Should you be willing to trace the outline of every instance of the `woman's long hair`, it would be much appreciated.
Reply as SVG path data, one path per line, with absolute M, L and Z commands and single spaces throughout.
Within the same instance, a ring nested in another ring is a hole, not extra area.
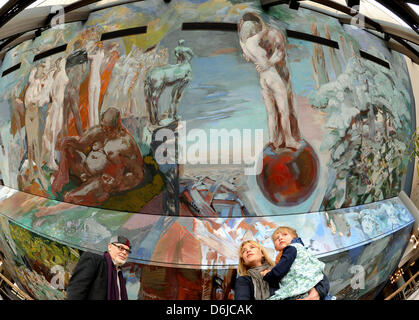
M 262 258 L 262 264 L 266 262 L 272 266 L 274 266 L 275 265 L 273 261 L 269 256 L 268 252 L 267 251 L 262 245 L 257 242 L 252 240 L 242 242 L 239 249 L 239 256 L 238 273 L 240 276 L 244 276 L 248 275 L 247 269 L 248 271 L 249 267 L 245 265 L 245 263 L 243 257 L 242 249 L 244 245 L 250 243 L 254 245 L 260 249 L 263 257 Z

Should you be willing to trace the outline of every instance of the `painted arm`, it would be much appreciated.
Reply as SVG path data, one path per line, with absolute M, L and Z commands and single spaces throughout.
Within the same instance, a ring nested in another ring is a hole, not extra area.
M 140 151 L 135 143 L 132 138 L 129 139 L 130 147 L 127 153 L 123 155 L 123 159 L 125 167 L 125 172 L 119 188 L 120 191 L 123 191 L 131 189 L 138 185 L 143 180 L 144 176 L 144 172 L 143 159 Z
M 265 71 L 276 64 L 281 62 L 285 58 L 285 54 L 284 43 L 285 40 L 282 34 L 278 31 L 276 31 L 270 30 L 269 32 L 265 34 L 264 38 L 260 37 L 260 39 L 267 39 L 268 41 L 271 45 L 274 51 L 270 58 L 265 60 L 267 61 L 263 64 L 259 64 L 257 67 L 257 72 L 261 72 Z
M 189 57 L 188 61 L 190 61 L 194 56 L 194 54 L 191 48 L 186 48 L 185 52 L 189 55 Z
M 240 40 L 239 41 L 240 45 L 242 49 L 242 55 L 244 59 L 248 62 L 250 62 L 251 61 L 247 51 L 246 45 Z
M 284 43 L 285 45 L 285 40 L 282 34 L 278 31 L 276 31 L 274 37 L 274 42 L 273 40 L 274 46 L 274 50 L 275 50 L 271 57 L 269 59 L 269 63 L 271 66 L 276 64 L 282 61 L 285 57 L 285 48 Z M 272 33 L 274 33 L 273 30 Z
M 80 137 L 69 136 L 65 137 L 59 142 L 57 146 L 59 151 L 60 150 L 70 147 L 73 149 L 78 150 L 84 153 L 86 148 L 92 145 L 95 141 L 102 140 L 104 135 L 100 127 L 97 126 L 90 129 L 86 132 Z

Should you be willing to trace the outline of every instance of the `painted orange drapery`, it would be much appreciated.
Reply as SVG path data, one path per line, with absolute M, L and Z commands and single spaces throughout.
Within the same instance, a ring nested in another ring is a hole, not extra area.
M 90 70 L 89 73 L 84 80 L 80 86 L 79 97 L 79 108 L 82 121 L 82 127 L 85 131 L 88 127 L 88 112 L 89 108 L 88 97 L 88 90 L 90 74 Z M 110 82 L 113 68 L 116 62 L 119 58 L 119 53 L 116 51 L 114 51 L 109 61 L 101 75 L 101 85 L 99 103 L 99 111 L 100 111 L 105 93 Z M 74 117 L 73 119 L 72 117 L 68 124 L 68 136 L 77 136 L 78 134 L 76 129 Z

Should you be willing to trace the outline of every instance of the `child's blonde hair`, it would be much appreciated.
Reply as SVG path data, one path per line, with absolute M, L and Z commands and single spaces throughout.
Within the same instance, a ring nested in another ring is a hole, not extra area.
M 254 245 L 260 249 L 263 257 L 264 261 L 262 259 L 262 263 L 266 262 L 270 265 L 273 266 L 275 265 L 273 261 L 269 256 L 266 249 L 260 244 L 258 242 L 251 240 L 247 240 L 249 241 L 245 241 L 240 245 L 239 252 L 239 256 L 238 273 L 240 276 L 244 276 L 248 275 L 248 271 L 247 273 L 248 268 L 245 264 L 243 257 L 243 248 L 246 244 L 250 243 Z
M 293 237 L 297 238 L 299 237 L 295 229 L 292 228 L 287 226 L 280 226 L 273 232 L 272 237 L 272 241 L 274 241 L 275 235 L 281 232 L 286 232 L 293 236 Z

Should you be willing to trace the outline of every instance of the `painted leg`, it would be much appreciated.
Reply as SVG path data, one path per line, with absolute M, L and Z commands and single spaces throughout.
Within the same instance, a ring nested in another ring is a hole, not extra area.
M 281 115 L 279 114 L 275 105 L 275 100 L 272 94 L 270 89 L 261 81 L 262 96 L 265 104 L 267 115 L 269 134 L 270 142 L 274 150 L 277 150 L 281 148 L 285 145 L 285 141 L 282 130 L 281 125 L 281 120 L 280 122 Z
M 74 97 L 69 100 L 71 101 L 70 105 L 74 120 L 76 125 L 76 129 L 79 136 L 81 136 L 83 133 L 82 122 L 80 113 L 79 108 L 79 99 Z M 63 122 L 65 127 L 67 124 L 67 122 L 64 122 L 64 119 Z
M 95 106 L 93 110 L 94 114 L 94 124 L 95 126 L 100 124 L 99 109 L 100 91 L 100 86 L 99 86 L 95 88 L 94 105 Z
M 288 103 L 286 87 L 283 81 L 273 81 L 273 79 L 269 79 L 270 85 L 269 87 L 275 101 L 275 104 L 274 104 L 276 111 L 280 116 L 278 125 L 280 125 L 280 129 L 284 138 L 286 147 L 294 148 L 299 149 L 300 145 L 296 140 L 292 134 L 291 130 L 290 115 L 290 111 Z
M 101 204 L 109 198 L 110 194 L 104 190 L 101 184 L 100 177 L 95 177 L 84 183 L 79 187 L 74 189 L 67 193 L 64 197 L 64 201 L 80 205 L 96 206 Z
M 64 147 L 60 154 L 60 159 L 59 163 L 58 170 L 53 176 L 53 181 L 51 184 L 51 191 L 55 194 L 61 191 L 64 186 L 69 182 L 69 176 L 70 170 L 79 177 L 81 175 L 82 167 L 83 160 L 76 150 L 69 147 Z
M 147 82 L 146 81 L 145 90 L 146 94 L 145 99 L 146 107 L 149 118 L 149 120 L 151 124 L 155 124 L 154 113 L 153 114 L 154 104 L 153 89 L 149 86 Z
M 189 81 L 183 81 L 181 85 L 177 87 L 174 98 L 174 100 L 172 96 L 173 107 L 174 109 L 173 115 L 173 119 L 177 119 L 177 115 L 178 107 L 180 103 L 181 99 L 183 95 L 184 90 L 186 87 Z

